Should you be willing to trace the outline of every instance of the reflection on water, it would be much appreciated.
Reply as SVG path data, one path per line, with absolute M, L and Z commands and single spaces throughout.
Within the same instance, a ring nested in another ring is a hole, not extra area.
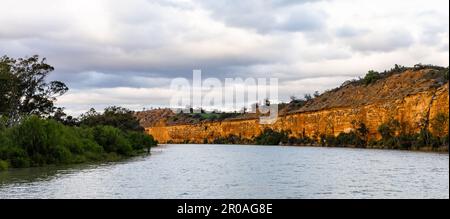
M 0 186 L 6 185 L 26 183 L 30 183 L 42 181 L 50 181 L 54 179 L 57 179 L 62 176 L 93 168 L 98 168 L 101 166 L 116 165 L 121 163 L 108 163 L 106 164 L 80 164 L 76 165 L 54 166 L 42 167 L 30 168 L 16 169 L 12 169 L 8 171 L 0 171 Z
M 168 145 L 153 149 L 153 155 L 148 157 L 140 157 L 118 163 L 77 165 L 73 166 L 19 169 L 0 172 L 0 198 L 449 198 L 449 154 L 424 153 L 402 151 L 297 147 L 268 147 L 229 145 Z

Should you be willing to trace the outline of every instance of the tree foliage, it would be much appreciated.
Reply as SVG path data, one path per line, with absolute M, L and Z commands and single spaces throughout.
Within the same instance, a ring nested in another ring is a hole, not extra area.
M 112 106 L 105 109 L 103 113 L 98 113 L 93 109 L 89 110 L 86 114 L 81 115 L 80 122 L 81 125 L 92 126 L 104 125 L 105 126 L 112 126 L 120 129 L 126 131 L 126 130 L 137 131 L 143 131 L 144 129 L 140 124 L 138 119 L 135 117 L 134 112 L 128 109 L 122 107 Z
M 364 84 L 367 85 L 371 84 L 375 82 L 381 78 L 380 73 L 376 72 L 377 71 L 370 70 L 365 76 L 363 80 Z
M 0 115 L 8 118 L 8 125 L 10 126 L 19 122 L 21 118 L 31 115 L 46 116 L 50 116 L 55 110 L 54 102 L 56 98 L 62 95 L 68 91 L 67 87 L 63 82 L 57 81 L 53 81 L 47 82 L 46 77 L 55 69 L 47 64 L 45 58 L 41 59 L 36 55 L 28 58 L 20 58 L 16 60 L 5 56 L 0 59 Z
M 305 94 L 304 97 L 305 100 L 308 101 L 312 100 L 314 98 L 310 95 L 312 94 Z

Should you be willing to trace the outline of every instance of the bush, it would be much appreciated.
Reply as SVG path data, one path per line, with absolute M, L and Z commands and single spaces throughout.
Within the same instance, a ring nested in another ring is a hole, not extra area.
M 440 112 L 442 113 L 439 113 L 432 119 L 431 124 L 434 131 L 438 137 L 443 137 L 446 135 L 448 135 L 449 115 L 446 113 Z
M 402 132 L 402 125 L 396 120 L 390 120 L 389 122 L 381 124 L 378 129 L 378 131 L 383 138 L 378 142 L 372 143 L 372 144 L 394 149 L 406 149 L 427 147 L 438 148 L 441 146 L 444 146 L 448 144 L 448 132 L 445 136 L 445 125 L 448 124 L 448 115 L 444 115 L 440 114 L 432 120 L 432 126 L 434 130 L 438 135 L 436 136 L 431 133 L 429 129 L 424 126 L 420 130 L 419 134 L 410 134 Z
M 120 130 L 116 128 L 109 126 L 98 126 L 94 128 L 94 138 L 96 142 L 104 148 L 105 152 L 111 153 L 112 152 L 123 155 L 131 155 L 131 153 L 133 149 L 131 145 L 131 144 Z
M 359 145 L 360 141 L 359 137 L 357 136 L 355 132 L 351 132 L 349 133 L 340 133 L 337 137 L 337 141 L 338 146 L 355 146 Z
M 139 120 L 135 117 L 134 112 L 128 109 L 116 106 L 112 106 L 105 109 L 103 114 L 98 113 L 93 109 L 86 113 L 82 115 L 80 121 L 81 125 L 93 127 L 101 125 L 104 126 L 110 126 L 118 128 L 124 131 L 129 131 L 127 130 L 136 131 L 140 131 L 141 133 L 145 129 L 140 125 Z
M 142 132 L 131 131 L 125 132 L 120 129 L 109 126 L 84 127 L 75 127 L 63 125 L 62 123 L 49 119 L 43 119 L 33 116 L 23 120 L 20 124 L 10 128 L 4 128 L 0 129 L 0 160 L 7 162 L 12 167 L 19 167 L 42 166 L 50 164 L 62 164 L 77 163 L 89 161 L 110 160 L 115 160 L 142 152 L 145 147 L 147 149 L 158 144 L 152 137 Z
M 0 160 L 0 171 L 5 170 L 7 170 L 9 166 L 8 162 L 4 161 L 5 160 Z
M 379 126 L 378 131 L 381 135 L 383 139 L 388 140 L 386 139 L 390 139 L 394 137 L 396 133 L 396 124 L 399 124 L 395 121 L 392 121 L 388 123 L 385 123 Z
M 333 147 L 341 146 L 340 144 L 339 146 L 339 142 L 338 140 L 335 136 L 331 135 L 322 135 L 321 138 L 322 146 L 326 146 Z
M 28 167 L 30 164 L 28 157 L 24 149 L 20 148 L 12 142 L 12 137 L 11 130 L 7 129 L 5 130 L 0 130 L 0 160 L 3 160 L 8 161 L 9 159 L 10 166 L 17 167 Z
M 252 143 L 249 140 L 243 139 L 240 137 L 236 135 L 231 134 L 226 137 L 221 137 L 213 140 L 213 144 L 241 144 Z
M 132 146 L 133 150 L 137 150 L 137 151 L 145 149 L 149 150 L 152 147 L 158 144 L 158 142 L 151 136 L 144 133 L 131 131 L 129 133 L 128 131 L 127 138 L 129 139 Z
M 430 146 L 434 148 L 437 148 L 442 145 L 441 144 L 440 139 L 432 134 L 428 129 L 423 128 L 417 136 L 414 146 L 418 148 L 428 146 Z
M 266 128 L 261 135 L 257 137 L 254 139 L 257 145 L 278 145 L 281 143 L 287 143 L 289 139 L 288 134 L 288 132 L 284 131 L 278 132 L 268 128 Z
M 366 75 L 363 80 L 364 84 L 367 85 L 371 84 L 375 82 L 380 79 L 381 79 L 381 77 L 380 73 L 376 72 L 377 71 L 370 70 Z
M 449 68 L 445 68 L 447 69 L 441 71 L 442 74 L 444 79 L 447 81 L 449 81 Z
M 24 150 L 31 161 L 31 166 L 38 166 L 55 163 L 61 163 L 70 160 L 70 153 L 64 146 L 63 140 L 66 136 L 62 125 L 52 120 L 42 120 L 35 116 L 26 119 L 19 125 L 12 129 L 12 138 L 15 144 L 16 145 Z
M 414 135 L 405 135 L 403 134 L 398 137 L 398 144 L 393 146 L 400 149 L 409 149 L 414 146 L 415 143 L 417 139 L 418 138 Z
M 447 136 L 441 137 L 441 141 L 443 146 L 449 146 L 449 134 L 445 135 Z
M 370 139 L 368 142 L 368 146 L 373 148 L 377 146 L 379 146 L 379 142 L 374 138 Z
M 382 124 L 378 127 L 378 131 L 382 137 L 381 141 L 381 145 L 385 146 L 389 148 L 396 148 L 401 147 L 400 142 L 396 134 L 400 132 L 401 126 L 400 122 L 396 120 L 392 119 L 387 122 Z

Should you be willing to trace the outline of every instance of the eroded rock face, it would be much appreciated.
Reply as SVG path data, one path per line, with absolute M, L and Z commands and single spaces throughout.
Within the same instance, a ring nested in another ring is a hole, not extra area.
M 326 93 L 306 106 L 295 111 L 280 115 L 277 122 L 272 125 L 260 125 L 258 119 L 239 120 L 167 126 L 163 119 L 158 123 L 146 128 L 147 132 L 152 135 L 161 143 L 204 143 L 206 139 L 210 142 L 220 137 L 226 137 L 231 134 L 250 139 L 258 135 L 267 127 L 280 131 L 290 131 L 295 138 L 305 135 L 311 138 L 316 138 L 323 134 L 336 136 L 342 132 L 348 132 L 355 128 L 352 122 L 356 121 L 365 123 L 369 130 L 370 138 L 380 139 L 377 129 L 380 125 L 392 119 L 398 120 L 403 126 L 404 131 L 411 133 L 417 133 L 423 123 L 429 121 L 439 113 L 449 113 L 449 84 L 435 81 L 426 78 L 429 70 L 409 71 L 383 79 L 369 86 L 350 86 Z M 432 132 L 434 127 L 429 127 Z

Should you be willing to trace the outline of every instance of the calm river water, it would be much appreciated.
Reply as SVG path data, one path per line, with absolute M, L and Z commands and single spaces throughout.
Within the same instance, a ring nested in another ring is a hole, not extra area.
M 159 198 L 180 198 L 184 199 L 199 198 L 356 198 L 449 198 L 449 154 L 444 154 L 401 151 L 334 148 L 242 146 L 236 145 L 166 145 L 153 149 L 152 156 L 140 157 L 117 163 L 81 165 L 74 166 L 20 169 L 0 172 L 0 198 Z

